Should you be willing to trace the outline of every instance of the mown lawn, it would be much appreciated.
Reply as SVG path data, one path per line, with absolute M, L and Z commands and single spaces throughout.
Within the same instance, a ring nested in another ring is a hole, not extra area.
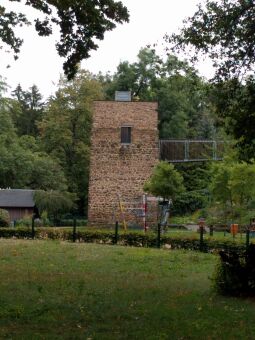
M 170 251 L 145 248 L 134 248 L 88 244 L 74 244 L 66 242 L 42 241 L 8 240 L 0 239 L 0 339 L 200 339 L 254 339 L 255 329 L 255 301 L 217 296 L 211 289 L 211 278 L 217 259 L 215 255 L 186 251 Z

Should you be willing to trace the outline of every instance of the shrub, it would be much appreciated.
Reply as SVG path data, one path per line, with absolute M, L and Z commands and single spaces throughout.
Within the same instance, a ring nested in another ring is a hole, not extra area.
M 8 227 L 10 224 L 10 219 L 9 212 L 7 210 L 1 209 L 0 210 L 0 227 Z
M 130 231 L 125 233 L 121 231 L 119 234 L 118 241 L 118 245 L 141 247 L 157 247 L 157 236 L 154 232 L 149 232 L 145 234 L 142 232 L 134 232 Z M 89 228 L 77 228 L 76 240 L 80 242 L 107 244 L 115 244 L 115 234 L 113 230 L 102 229 L 100 230 Z M 199 235 L 195 235 L 184 237 L 182 235 L 176 236 L 162 235 L 161 240 L 161 246 L 167 245 L 168 249 L 175 249 L 200 250 L 201 247 L 199 239 Z M 49 239 L 67 241 L 71 241 L 73 238 L 73 232 L 72 228 L 50 227 L 39 227 L 35 229 L 35 237 L 39 239 Z M 238 244 L 233 241 L 223 241 L 212 239 L 203 241 L 203 252 L 210 252 L 219 251 L 223 249 L 228 249 L 228 251 L 236 250 L 240 252 L 244 251 L 244 244 Z M 0 237 L 11 238 L 9 237 L 22 238 L 32 238 L 31 226 L 30 228 L 23 227 L 16 228 L 0 228 Z
M 24 226 L 28 227 L 31 226 L 32 222 L 32 216 L 26 215 L 28 216 L 24 216 L 22 219 L 16 220 L 15 226 L 22 226 L 20 227 Z
M 155 196 L 159 197 L 163 197 L 165 199 L 170 199 L 174 200 L 176 197 L 178 195 L 185 190 L 183 183 L 183 178 L 181 174 L 175 169 L 173 165 L 168 163 L 164 161 L 160 161 L 155 167 L 152 175 L 149 180 L 148 179 L 144 186 L 144 191 L 150 193 Z
M 65 227 L 65 226 L 69 227 L 73 226 L 74 221 L 73 217 L 71 220 L 71 218 L 69 219 L 60 219 L 57 221 L 57 225 L 55 226 Z M 77 219 L 76 221 L 76 225 L 79 226 L 86 226 L 87 224 L 87 220 L 83 219 Z M 52 223 L 53 225 L 53 222 Z
M 251 244 L 246 252 L 228 251 L 219 251 L 220 260 L 215 272 L 214 281 L 214 285 L 217 291 L 218 292 L 225 295 L 240 296 L 255 296 L 255 245 Z
M 208 198 L 203 192 L 193 191 L 191 192 L 185 192 L 180 194 L 175 200 L 173 204 L 172 211 L 173 215 L 181 215 L 194 213 L 196 210 L 204 208 L 207 204 Z

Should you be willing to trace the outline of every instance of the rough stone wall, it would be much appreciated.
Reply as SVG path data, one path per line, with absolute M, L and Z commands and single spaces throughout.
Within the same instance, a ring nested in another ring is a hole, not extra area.
M 157 103 L 151 102 L 127 102 L 95 101 L 94 106 L 93 121 L 91 143 L 90 175 L 89 186 L 89 205 L 88 216 L 90 224 L 109 224 L 114 223 L 115 218 L 119 218 L 118 194 L 124 202 L 131 202 L 141 198 L 143 193 L 143 186 L 146 180 L 150 177 L 153 168 L 159 159 L 158 138 L 158 122 Z M 131 144 L 127 145 L 122 145 L 120 139 L 122 126 L 131 126 Z

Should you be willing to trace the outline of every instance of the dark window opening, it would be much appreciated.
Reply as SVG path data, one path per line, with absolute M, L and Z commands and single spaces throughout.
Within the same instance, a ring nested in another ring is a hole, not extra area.
M 131 142 L 131 127 L 121 127 L 121 143 L 126 144 L 130 144 Z

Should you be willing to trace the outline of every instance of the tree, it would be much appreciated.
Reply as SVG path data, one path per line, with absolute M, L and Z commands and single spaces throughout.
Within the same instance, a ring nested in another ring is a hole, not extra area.
M 173 165 L 166 162 L 159 162 L 156 166 L 150 179 L 145 183 L 144 187 L 144 191 L 150 193 L 155 196 L 159 197 L 163 197 L 165 199 L 171 199 L 174 201 L 177 196 L 185 190 L 183 183 L 183 178 L 174 167 Z
M 238 215 L 241 221 L 242 215 L 247 215 L 249 209 L 250 203 L 254 200 L 255 190 L 255 163 L 249 164 L 245 162 L 238 162 L 228 159 L 220 164 L 214 165 L 213 169 L 212 176 L 211 190 L 214 203 L 218 203 L 223 207 L 227 214 L 229 209 L 229 214 L 231 219 Z
M 60 33 L 60 39 L 56 44 L 56 48 L 60 56 L 66 58 L 63 67 L 66 75 L 70 80 L 76 74 L 80 60 L 88 58 L 91 50 L 98 49 L 94 39 L 102 40 L 106 31 L 112 30 L 116 27 L 116 23 L 128 22 L 129 16 L 127 8 L 120 2 L 116 2 L 112 0 L 68 0 L 64 1 L 46 0 L 30 0 L 28 1 L 22 1 L 23 4 L 32 7 L 40 12 L 37 18 L 35 18 L 35 28 L 39 36 L 48 36 L 52 34 L 53 30 L 52 24 L 58 26 Z M 18 57 L 23 40 L 15 35 L 15 27 L 30 24 L 25 13 L 8 12 L 2 4 L 0 7 L 0 39 L 14 51 L 14 59 Z M 21 0 L 8 0 L 11 1 L 21 2 Z
M 112 99 L 115 91 L 121 90 L 123 91 L 130 90 L 133 96 L 138 98 L 142 100 L 151 100 L 155 99 L 155 94 L 152 89 L 152 84 L 153 82 L 159 74 L 163 61 L 157 54 L 156 56 L 155 50 L 148 48 L 142 48 L 139 52 L 137 57 L 138 61 L 131 64 L 127 61 L 122 62 L 117 66 L 117 71 L 109 82 L 109 77 L 106 77 L 106 99 Z
M 10 216 L 8 211 L 3 209 L 0 209 L 0 227 L 9 227 L 10 225 Z
M 15 188 L 45 189 L 54 189 L 65 190 L 67 187 L 65 176 L 63 170 L 56 160 L 52 158 L 43 152 L 35 152 L 23 146 L 18 136 L 10 141 L 6 135 L 0 135 L 0 153 L 1 157 L 0 168 L 0 187 L 4 188 L 8 187 Z
M 214 119 L 207 93 L 207 89 L 208 85 L 198 76 L 196 70 L 190 66 L 187 62 L 180 61 L 177 57 L 170 55 L 166 58 L 162 58 L 156 54 L 155 50 L 148 48 L 142 48 L 139 53 L 137 62 L 131 64 L 127 61 L 120 63 L 115 74 L 111 78 L 108 73 L 105 78 L 99 75 L 98 79 L 102 82 L 105 90 L 107 99 L 112 99 L 116 90 L 131 90 L 133 95 L 137 99 L 148 101 L 158 101 L 159 105 L 159 126 L 161 138 L 211 138 L 215 136 Z
M 167 38 L 171 43 L 174 50 L 192 50 L 192 60 L 197 60 L 201 55 L 199 52 L 211 58 L 216 69 L 216 76 L 214 80 L 213 98 L 219 118 L 218 122 L 222 124 L 226 129 L 227 133 L 236 139 L 239 150 L 240 159 L 249 160 L 254 157 L 255 152 L 254 133 L 253 129 L 254 123 L 254 93 L 255 47 L 254 43 L 255 35 L 254 25 L 255 5 L 254 0 L 206 0 L 204 5 L 199 5 L 198 9 L 194 15 L 186 20 L 183 27 L 180 32 Z
M 66 180 L 62 169 L 58 162 L 45 153 L 41 151 L 39 146 L 34 137 L 26 135 L 19 138 L 16 133 L 16 129 L 14 125 L 10 108 L 13 103 L 13 100 L 9 100 L 3 97 L 0 97 L 0 153 L 1 157 L 0 166 L 0 187 L 24 188 L 39 189 L 53 189 L 66 190 Z
M 61 213 L 66 213 L 70 211 L 71 209 L 75 207 L 75 203 L 76 197 L 74 194 L 67 192 L 61 192 L 56 190 L 52 190 L 48 191 L 39 190 L 35 192 L 34 197 L 36 206 L 41 214 L 46 211 L 48 214 L 48 216 L 53 217 L 55 223 L 57 219 Z
M 254 158 L 255 152 L 254 130 L 255 118 L 255 81 L 254 77 L 247 78 L 245 84 L 236 78 L 216 84 L 212 89 L 211 94 L 211 100 L 213 101 L 218 114 L 218 124 L 224 127 L 229 136 L 233 138 L 237 141 L 236 146 L 239 151 L 239 159 L 249 161 Z
M 198 60 L 199 56 L 199 52 L 209 56 L 213 61 L 215 67 L 217 67 L 217 75 L 219 79 L 225 79 L 231 77 L 237 77 L 249 71 L 254 72 L 255 60 L 255 47 L 254 43 L 255 37 L 254 23 L 255 9 L 255 4 L 253 0 L 206 0 L 204 6 L 200 4 L 197 10 L 193 16 L 184 21 L 184 25 L 179 34 L 174 34 L 165 38 L 173 44 L 173 50 L 183 50 L 192 49 L 193 60 Z
M 54 159 L 56 159 L 64 170 L 68 185 L 68 191 L 72 192 L 77 194 L 79 199 L 78 205 L 81 214 L 86 211 L 88 186 L 89 158 L 90 133 L 92 117 L 92 106 L 93 100 L 102 99 L 102 91 L 100 83 L 94 79 L 90 73 L 84 71 L 80 71 L 74 81 L 66 82 L 63 78 L 60 83 L 60 87 L 55 96 L 50 99 L 46 113 L 43 120 L 39 125 L 40 135 L 43 149 Z
M 38 136 L 38 129 L 37 124 L 42 120 L 44 111 L 44 107 L 43 98 L 39 91 L 38 86 L 34 85 L 27 91 L 23 90 L 20 83 L 12 93 L 12 96 L 16 99 L 17 103 L 12 102 L 10 106 L 10 110 L 12 114 L 12 117 L 18 133 L 20 136 L 25 135 L 31 135 L 35 137 Z

